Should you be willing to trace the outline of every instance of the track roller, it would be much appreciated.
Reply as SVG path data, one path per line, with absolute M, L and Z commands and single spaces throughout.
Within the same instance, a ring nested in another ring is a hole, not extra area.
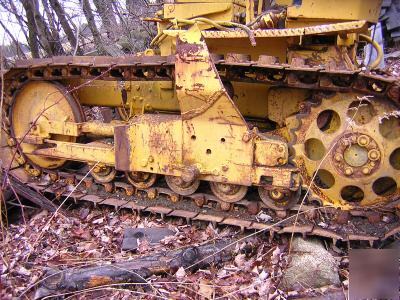
M 157 179 L 157 175 L 153 173 L 143 172 L 137 172 L 134 171 L 130 172 L 125 172 L 125 175 L 130 183 L 135 187 L 141 189 L 145 189 L 149 188 L 155 183 Z
M 210 182 L 210 187 L 214 195 L 221 200 L 228 203 L 234 203 L 239 201 L 243 199 L 247 193 L 248 187 L 246 186 L 237 185 L 224 183 L 212 182 Z
M 200 184 L 200 180 L 195 179 L 190 182 L 188 182 L 184 181 L 181 177 L 173 176 L 165 176 L 165 179 L 169 188 L 179 195 L 186 196 L 193 194 L 198 188 Z
M 295 205 L 298 201 L 300 197 L 301 192 L 300 188 L 298 191 L 292 191 L 285 189 L 268 189 L 264 187 L 260 186 L 258 189 L 259 195 L 264 204 L 271 209 L 280 211 L 289 209 Z
M 114 180 L 116 175 L 116 171 L 115 168 L 109 166 L 101 165 L 97 165 L 90 171 L 91 175 L 95 180 L 96 182 L 103 183 L 108 183 Z

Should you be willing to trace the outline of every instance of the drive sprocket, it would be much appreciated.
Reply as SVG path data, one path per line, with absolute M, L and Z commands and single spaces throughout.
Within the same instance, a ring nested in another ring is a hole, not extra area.
M 300 170 L 305 188 L 310 187 L 310 198 L 322 202 L 322 204 L 346 209 L 386 204 L 398 198 L 400 193 L 400 111 L 393 103 L 385 99 L 361 96 L 353 93 L 338 93 L 319 97 L 319 101 L 307 103 L 304 107 L 304 113 L 295 116 L 288 120 L 293 150 L 293 159 Z

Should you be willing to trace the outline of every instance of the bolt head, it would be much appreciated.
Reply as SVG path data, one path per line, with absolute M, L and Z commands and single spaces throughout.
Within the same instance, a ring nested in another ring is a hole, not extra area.
M 345 175 L 349 176 L 353 174 L 353 169 L 351 167 L 347 167 L 344 172 L 345 174 Z
M 220 203 L 221 210 L 225 211 L 229 211 L 232 207 L 231 203 L 223 202 Z
M 171 194 L 170 197 L 171 202 L 176 203 L 179 201 L 179 195 L 175 194 Z
M 375 161 L 379 159 L 380 157 L 380 153 L 377 149 L 373 149 L 369 151 L 368 154 L 368 158 L 373 161 Z
M 343 157 L 342 156 L 340 153 L 336 153 L 334 157 L 335 160 L 339 162 L 340 161 L 341 161 Z
M 364 175 L 368 175 L 369 174 L 371 170 L 367 167 L 365 167 L 362 169 L 362 172 Z
M 370 140 L 368 136 L 364 135 L 360 135 L 357 139 L 357 143 L 361 146 L 363 147 L 367 146 L 370 142 Z

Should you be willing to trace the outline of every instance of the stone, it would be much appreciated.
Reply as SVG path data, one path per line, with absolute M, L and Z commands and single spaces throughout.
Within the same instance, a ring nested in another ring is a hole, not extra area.
M 338 271 L 338 261 L 334 258 L 332 254 L 327 251 L 319 239 L 305 239 L 298 237 L 294 237 L 292 245 L 291 256 L 288 267 L 284 272 L 280 288 L 287 291 L 308 288 L 317 288 L 329 285 L 338 285 L 340 282 Z
M 174 235 L 176 233 L 170 229 L 164 228 L 127 228 L 124 232 L 122 247 L 121 247 L 123 251 L 132 251 L 137 250 L 138 246 L 138 241 L 146 240 L 152 245 L 159 243 L 163 239 L 168 236 Z

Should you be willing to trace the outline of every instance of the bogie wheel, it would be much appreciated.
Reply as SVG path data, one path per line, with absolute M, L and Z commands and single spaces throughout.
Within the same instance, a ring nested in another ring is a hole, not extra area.
M 92 169 L 91 174 L 91 175 L 95 180 L 96 182 L 103 183 L 107 183 L 111 182 L 115 179 L 116 175 L 116 171 L 115 168 L 108 166 L 99 166 L 101 167 L 96 166 Z
M 157 175 L 153 173 L 143 172 L 137 172 L 134 171 L 130 172 L 125 172 L 125 175 L 130 183 L 135 187 L 141 189 L 145 189 L 149 188 L 155 183 L 157 179 Z
M 226 183 L 210 182 L 210 186 L 211 190 L 216 197 L 225 202 L 230 203 L 234 203 L 239 201 L 243 199 L 247 193 L 248 187 L 246 186 L 231 184 Z
M 276 210 L 285 210 L 289 209 L 295 205 L 298 201 L 300 197 L 301 193 L 301 188 L 297 191 L 284 190 L 274 189 L 268 189 L 264 187 L 260 186 L 258 189 L 259 195 L 263 203 L 269 208 Z
M 36 129 L 37 125 L 41 118 L 51 121 L 65 121 L 79 123 L 84 121 L 84 115 L 81 107 L 78 101 L 67 91 L 65 87 L 58 83 L 42 81 L 32 81 L 25 84 L 17 93 L 14 98 L 11 108 L 11 132 L 17 141 L 25 137 L 27 134 L 40 137 Z M 51 157 L 47 157 L 31 154 L 25 155 L 32 164 L 45 169 L 56 169 L 62 166 L 68 160 Z M 36 145 L 22 142 L 21 141 L 20 148 L 23 153 L 31 153 L 43 145 Z M 72 142 L 76 142 L 77 137 L 52 134 L 51 139 L 59 141 Z
M 183 196 L 187 196 L 193 194 L 198 188 L 200 184 L 200 180 L 195 179 L 191 182 L 185 182 L 181 177 L 173 176 L 165 176 L 165 179 L 170 189 L 176 193 Z

